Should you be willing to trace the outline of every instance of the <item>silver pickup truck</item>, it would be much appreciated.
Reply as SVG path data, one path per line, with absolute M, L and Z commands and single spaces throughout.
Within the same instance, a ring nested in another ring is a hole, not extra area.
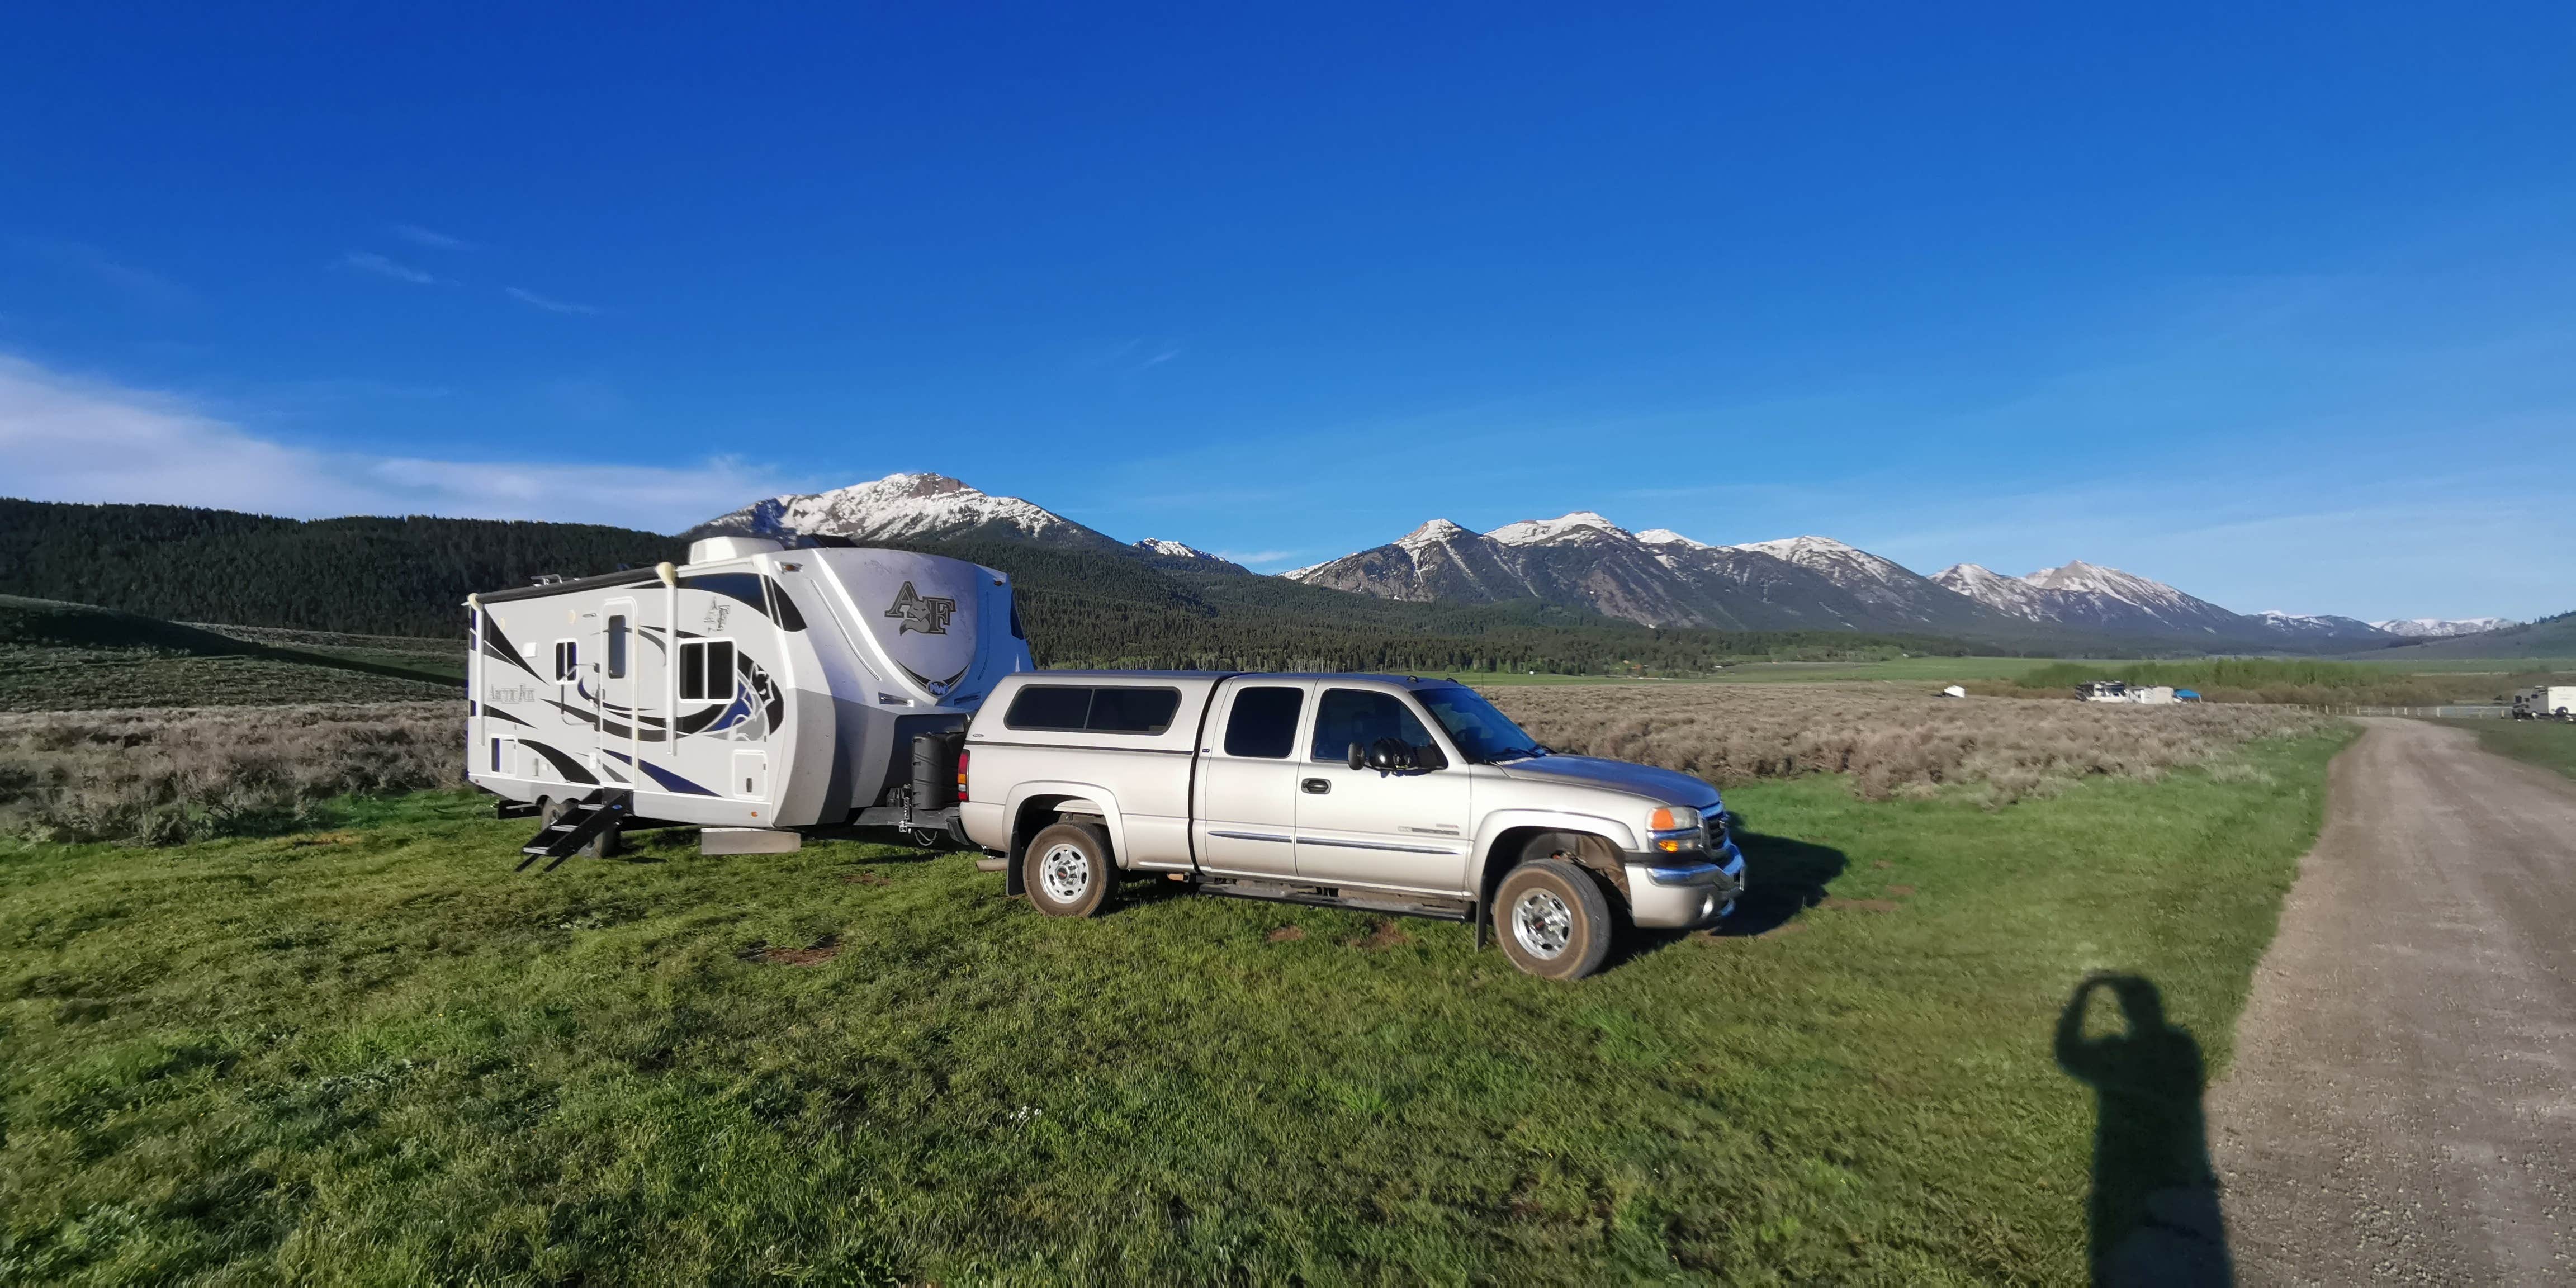
M 1033 671 L 1003 677 L 968 727 L 958 771 L 960 829 L 1006 873 L 1007 888 L 1052 916 L 1093 916 L 1113 900 L 1123 874 L 1163 873 L 1211 893 L 1472 921 L 1480 944 L 1489 923 L 1515 966 L 1545 978 L 1578 979 L 1599 967 L 1620 924 L 1681 929 L 1710 925 L 1731 911 L 1745 871 L 1717 791 L 1691 776 L 1623 762 L 1550 753 L 1470 688 L 1445 680 L 1373 675 Z

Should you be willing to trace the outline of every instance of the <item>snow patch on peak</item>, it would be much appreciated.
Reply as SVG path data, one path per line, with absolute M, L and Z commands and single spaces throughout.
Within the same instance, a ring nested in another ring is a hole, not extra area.
M 1134 543 L 1137 548 L 1149 553 L 1194 560 L 1220 561 L 1219 557 L 1197 549 L 1181 542 L 1154 538 L 1145 538 Z
M 2140 606 L 2164 606 L 2188 602 L 2190 597 L 2169 585 L 2117 569 L 2092 565 L 2076 560 L 2060 566 L 2041 569 L 2022 578 L 2024 582 L 2039 588 L 2109 597 Z
M 1670 529 L 1659 528 L 1642 531 L 1635 534 L 1639 541 L 1649 545 L 1678 545 L 1697 550 L 1716 548 L 1710 544 L 1690 538 Z
M 1395 544 L 1409 551 L 1417 551 L 1426 546 L 1447 543 L 1472 534 L 1462 526 L 1444 518 L 1434 518 L 1397 540 Z
M 2391 634 L 2409 638 L 2442 638 L 2500 630 L 2520 623 L 2511 619 L 2490 616 L 2465 619 L 2442 619 L 2438 618 L 2396 619 L 2373 622 L 2373 626 Z
M 1856 548 L 1830 538 L 1810 535 L 1733 545 L 1729 549 L 1758 552 L 1795 563 L 1805 557 L 1818 555 L 1839 556 L 1859 555 L 1872 558 Z
M 1528 545 L 1551 544 L 1569 537 L 1578 537 L 1590 531 L 1623 538 L 1630 535 L 1602 515 L 1589 511 L 1579 511 L 1549 520 L 1525 520 L 1506 525 L 1485 534 L 1490 539 L 1509 545 Z
M 833 535 L 865 540 L 931 535 L 985 526 L 1007 526 L 1031 537 L 1088 535 L 1079 525 L 1023 499 L 990 495 L 950 476 L 909 472 L 813 494 L 783 496 L 714 521 L 718 525 L 739 521 L 764 532 Z

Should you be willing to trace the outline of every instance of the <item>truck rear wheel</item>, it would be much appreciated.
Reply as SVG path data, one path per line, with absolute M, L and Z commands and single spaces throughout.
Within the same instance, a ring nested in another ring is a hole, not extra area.
M 1051 916 L 1082 917 L 1097 915 L 1111 904 L 1118 876 L 1106 837 L 1100 829 L 1087 823 L 1057 823 L 1038 832 L 1030 841 L 1023 856 L 1023 885 L 1033 905 L 1041 912 Z
M 1549 858 L 1519 865 L 1504 877 L 1493 905 L 1497 936 L 1504 954 L 1523 972 L 1546 979 L 1578 980 L 1596 971 L 1607 955 L 1613 931 L 1612 913 L 1597 881 L 1579 867 L 1559 859 Z

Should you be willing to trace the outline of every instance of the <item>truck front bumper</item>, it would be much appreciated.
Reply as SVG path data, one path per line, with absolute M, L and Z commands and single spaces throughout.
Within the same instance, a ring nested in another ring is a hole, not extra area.
M 1730 839 L 1718 851 L 1691 855 L 1630 852 L 1625 854 L 1630 918 L 1640 928 L 1689 929 L 1711 925 L 1731 913 L 1745 886 L 1743 857 Z

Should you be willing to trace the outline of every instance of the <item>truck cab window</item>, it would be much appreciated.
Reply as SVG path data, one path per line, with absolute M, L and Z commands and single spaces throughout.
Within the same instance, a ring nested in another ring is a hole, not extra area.
M 1412 748 L 1432 745 L 1432 738 L 1423 723 L 1398 696 L 1380 690 L 1326 689 L 1319 702 L 1310 758 L 1317 762 L 1345 762 L 1351 743 L 1366 747 L 1383 738 L 1394 738 Z
M 628 671 L 628 644 L 629 636 L 628 619 L 622 615 L 613 615 L 608 619 L 607 636 L 607 662 L 606 673 L 609 678 L 625 678 Z
M 681 700 L 688 701 L 727 702 L 735 695 L 736 660 L 734 643 L 729 640 L 684 641 L 679 648 L 679 686 Z
M 579 662 L 577 641 L 557 641 L 553 647 L 554 679 L 559 682 L 571 682 L 576 680 Z
M 1225 734 L 1224 749 L 1228 756 L 1286 760 L 1292 753 L 1304 692 L 1300 687 L 1260 686 L 1239 689 L 1232 705 Z

